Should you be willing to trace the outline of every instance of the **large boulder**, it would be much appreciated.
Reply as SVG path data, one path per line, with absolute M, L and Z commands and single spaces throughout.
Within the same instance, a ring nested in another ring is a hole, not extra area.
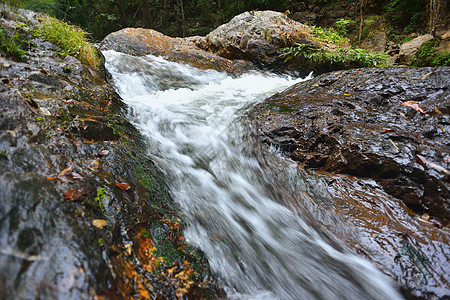
M 439 68 L 410 68 L 362 69 L 329 73 L 299 84 L 269 98 L 254 111 L 261 133 L 261 138 L 267 143 L 280 148 L 286 155 L 299 162 L 307 168 L 374 179 L 389 194 L 403 201 L 409 208 L 421 214 L 428 213 L 446 225 L 450 223 L 450 190 L 448 169 L 450 161 L 450 94 L 449 89 L 450 75 L 448 66 Z
M 245 12 L 236 16 L 229 22 L 220 26 L 207 35 L 205 38 L 197 40 L 197 45 L 201 48 L 227 58 L 232 59 L 243 59 L 253 61 L 260 64 L 269 65 L 282 62 L 278 52 L 281 48 L 291 46 L 295 43 L 310 44 L 317 46 L 321 44 L 311 33 L 310 27 L 289 18 L 283 13 L 271 11 L 256 11 L 254 12 Z
M 425 43 L 434 39 L 432 35 L 431 34 L 427 34 L 425 35 L 419 36 L 412 40 L 404 43 L 400 46 L 400 50 L 398 58 L 398 62 L 402 64 L 408 64 L 410 63 L 412 58 L 417 52 L 421 46 L 425 44 Z
M 212 69 L 234 73 L 238 73 L 256 69 L 251 62 L 240 60 L 230 60 L 205 51 L 197 47 L 193 38 L 186 39 L 178 38 L 172 38 L 152 29 L 134 28 L 126 28 L 110 34 L 100 43 L 100 50 L 113 50 L 136 56 L 148 55 L 161 56 L 171 61 L 186 63 L 202 69 Z

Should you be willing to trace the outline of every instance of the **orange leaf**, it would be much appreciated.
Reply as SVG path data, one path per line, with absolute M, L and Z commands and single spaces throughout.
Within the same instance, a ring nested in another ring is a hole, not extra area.
M 419 136 L 416 132 L 414 132 L 412 133 L 416 136 L 415 137 L 422 140 L 423 138 Z
M 126 191 L 126 190 L 130 189 L 131 186 L 129 184 L 125 183 L 116 183 L 116 186 L 122 190 L 122 191 Z
M 410 107 L 423 114 L 427 114 L 427 113 L 424 107 L 420 104 L 414 101 L 405 101 L 400 105 Z
M 46 177 L 47 180 L 56 180 L 59 178 L 55 177 Z
M 395 132 L 396 131 L 390 128 L 388 128 L 383 130 L 382 129 L 381 133 L 391 132 Z
M 450 155 L 449 157 L 448 155 L 444 157 L 444 162 L 446 163 L 450 163 Z

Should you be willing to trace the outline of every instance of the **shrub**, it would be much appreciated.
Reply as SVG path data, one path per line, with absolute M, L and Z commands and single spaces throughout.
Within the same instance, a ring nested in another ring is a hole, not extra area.
M 19 34 L 17 33 L 16 33 L 11 36 L 9 36 L 0 26 L 0 51 L 4 52 L 7 56 L 13 57 L 17 59 L 22 59 L 23 57 L 26 53 L 26 51 L 22 50 L 21 47 L 22 42 Z
M 45 39 L 61 48 L 59 53 L 63 57 L 70 55 L 75 57 L 81 61 L 84 64 L 93 68 L 97 68 L 99 64 L 99 58 L 96 49 L 89 43 L 87 38 L 88 34 L 80 28 L 66 23 L 49 16 L 44 16 L 41 23 L 34 32 L 34 35 L 40 38 Z
M 391 65 L 390 58 L 386 53 L 374 54 L 362 49 L 354 49 L 349 47 L 345 48 L 328 49 L 324 48 L 316 48 L 309 44 L 300 44 L 296 43 L 294 47 L 282 48 L 280 56 L 285 58 L 285 62 L 296 56 L 301 56 L 313 62 L 321 62 L 333 64 L 340 63 L 340 64 L 349 65 L 369 67 L 379 67 Z

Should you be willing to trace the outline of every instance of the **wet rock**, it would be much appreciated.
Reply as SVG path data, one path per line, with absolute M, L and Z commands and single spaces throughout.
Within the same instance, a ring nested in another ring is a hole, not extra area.
M 105 80 L 103 71 L 90 69 L 75 58 L 68 56 L 63 60 L 57 53 L 58 47 L 28 35 L 21 35 L 30 47 L 21 61 L 1 53 L 0 86 L 0 239 L 0 289 L 3 299 L 95 299 L 99 298 L 118 299 L 173 299 L 193 293 L 219 295 L 221 290 L 210 289 L 212 281 L 207 265 L 200 253 L 188 245 L 183 238 L 177 207 L 169 196 L 163 176 L 148 157 L 143 138 L 126 119 L 126 107 L 112 87 Z M 19 15 L 9 14 L 11 19 L 0 18 L 0 25 L 7 23 L 10 33 L 19 32 L 18 27 L 26 25 L 31 28 L 39 23 L 36 14 L 21 10 Z M 125 192 L 115 186 L 117 182 L 125 182 L 132 187 Z M 145 260 L 137 254 L 142 252 L 151 258 Z M 134 246 L 131 253 L 127 245 Z
M 428 212 L 446 224 L 450 221 L 450 199 L 448 166 L 443 160 L 450 152 L 449 138 L 450 104 L 448 67 L 416 69 L 412 68 L 366 69 L 329 73 L 296 85 L 279 94 L 272 96 L 254 110 L 261 137 L 265 142 L 280 148 L 285 154 L 309 168 L 373 179 L 384 188 L 387 193 L 401 200 L 413 210 L 420 213 Z M 414 101 L 422 105 L 427 113 L 423 114 L 410 107 L 402 105 L 406 101 Z M 417 161 L 417 154 L 425 157 L 431 164 L 424 164 Z M 433 164 L 443 167 L 437 169 Z
M 195 38 L 173 38 L 166 36 L 161 33 L 151 29 L 133 28 L 128 28 L 109 34 L 101 43 L 100 50 L 113 50 L 127 54 L 140 56 L 149 54 L 157 56 L 161 56 L 168 60 L 177 62 L 186 63 L 202 69 L 212 69 L 234 73 L 241 73 L 247 71 L 256 69 L 252 63 L 241 60 L 233 61 L 205 51 L 198 48 L 194 42 Z
M 386 274 L 396 280 L 407 299 L 446 299 L 450 297 L 448 270 L 450 266 L 448 247 L 449 239 L 450 202 L 448 165 L 450 149 L 449 128 L 450 113 L 449 67 L 435 68 L 406 68 L 364 69 L 329 73 L 295 85 L 267 99 L 252 110 L 250 116 L 256 126 L 260 140 L 298 163 L 298 173 L 289 184 L 290 188 L 296 188 L 298 195 L 296 202 L 287 197 L 278 197 L 283 204 L 297 210 L 310 201 L 314 201 L 313 218 L 327 228 L 347 244 L 355 253 L 372 261 Z M 426 113 L 421 113 L 410 106 L 401 105 L 407 101 L 414 101 L 422 106 Z M 274 172 L 284 174 L 286 168 Z M 335 227 L 342 219 L 346 223 Z
M 235 17 L 229 22 L 220 26 L 204 38 L 196 42 L 201 48 L 227 58 L 232 59 L 243 59 L 253 61 L 265 65 L 272 65 L 276 63 L 281 63 L 282 59 L 279 58 L 279 50 L 285 47 L 292 46 L 295 42 L 305 44 L 320 45 L 319 41 L 312 36 L 310 27 L 289 18 L 282 13 L 271 11 L 257 11 L 253 12 L 245 12 Z
M 405 64 L 409 64 L 411 61 L 412 57 L 425 42 L 433 40 L 433 36 L 431 34 L 427 34 L 425 35 L 419 36 L 412 40 L 404 43 L 400 46 L 400 50 L 398 60 L 399 63 Z

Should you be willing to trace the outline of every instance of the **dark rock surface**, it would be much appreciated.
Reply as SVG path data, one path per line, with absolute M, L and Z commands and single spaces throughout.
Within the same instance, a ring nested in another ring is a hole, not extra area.
M 285 155 L 298 162 L 301 167 L 300 173 L 311 181 L 321 178 L 326 196 L 312 197 L 316 199 L 331 199 L 319 204 L 351 223 L 357 230 L 359 238 L 353 240 L 348 236 L 347 244 L 357 253 L 370 259 L 401 285 L 408 297 L 423 299 L 445 299 L 450 296 L 448 288 L 450 280 L 448 270 L 450 266 L 449 247 L 450 195 L 449 191 L 450 115 L 449 67 L 436 68 L 409 68 L 363 69 L 328 73 L 295 85 L 257 105 L 250 114 L 257 127 L 259 136 L 262 141 L 279 149 Z M 414 106 L 426 113 L 421 113 L 402 103 Z M 309 182 L 306 186 L 319 186 Z
M 166 189 L 163 176 L 147 157 L 145 143 L 135 128 L 125 119 L 126 107 L 114 90 L 103 78 L 102 72 L 88 68 L 73 57 L 60 58 L 57 46 L 31 36 L 20 29 L 26 26 L 32 28 L 40 23 L 35 14 L 21 10 L 20 14 L 10 13 L 8 19 L 0 18 L 0 24 L 8 34 L 18 33 L 28 47 L 23 60 L 16 60 L 2 53 L 0 59 L 0 288 L 1 299 L 153 299 L 200 298 L 217 292 L 209 288 L 208 268 L 201 255 L 184 241 L 178 213 Z
M 420 68 L 364 69 L 329 73 L 299 84 L 269 98 L 255 110 L 262 136 L 265 142 L 277 146 L 285 153 L 308 168 L 375 179 L 391 195 L 400 199 L 411 208 L 419 212 L 428 212 L 441 220 L 446 224 L 450 221 L 450 208 L 449 175 L 447 170 L 450 151 L 450 107 L 449 74 L 450 68 Z M 410 107 L 401 104 L 407 101 L 414 101 L 424 107 L 427 113 L 421 113 Z

